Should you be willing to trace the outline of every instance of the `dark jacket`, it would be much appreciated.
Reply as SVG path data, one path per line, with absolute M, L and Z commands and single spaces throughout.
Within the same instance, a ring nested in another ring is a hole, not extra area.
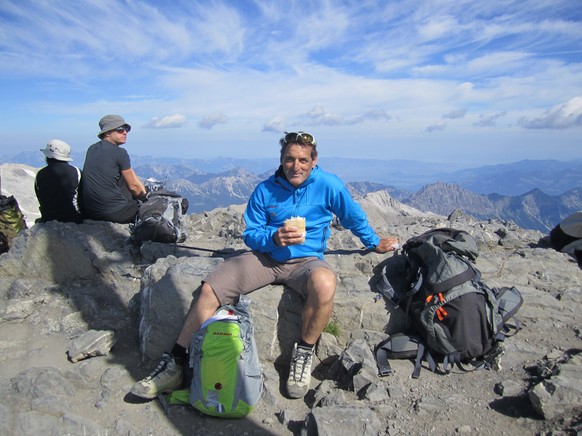
M 81 173 L 78 168 L 63 161 L 48 158 L 47 161 L 47 166 L 38 171 L 35 180 L 35 192 L 40 205 L 41 218 L 36 221 L 45 222 L 53 220 L 64 222 L 72 222 L 81 223 L 83 219 L 78 206 L 78 190 L 81 177 Z

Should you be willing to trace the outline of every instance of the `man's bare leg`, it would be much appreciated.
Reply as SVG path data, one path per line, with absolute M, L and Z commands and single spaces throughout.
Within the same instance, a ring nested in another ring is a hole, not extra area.
M 182 384 L 184 380 L 184 369 L 186 350 L 194 333 L 198 331 L 202 323 L 214 314 L 219 305 L 219 301 L 210 285 L 205 283 L 201 286 L 200 293 L 197 299 L 194 299 L 183 323 L 180 333 L 173 350 L 172 353 L 164 353 L 158 366 L 150 375 L 134 384 L 131 389 L 131 393 L 137 396 L 148 399 L 152 399 L 161 393 L 171 391 L 179 388 Z M 182 356 L 177 356 L 177 350 L 181 350 Z
M 213 315 L 220 305 L 219 301 L 211 286 L 207 283 L 203 283 L 201 287 L 200 294 L 197 300 L 193 300 L 182 326 L 181 330 L 176 343 L 182 347 L 187 348 L 193 335 L 197 332 L 204 321 L 205 321 Z
M 289 377 L 287 383 L 287 393 L 292 398 L 303 398 L 309 389 L 311 377 L 311 368 L 313 353 L 312 346 L 316 343 L 330 319 L 333 309 L 333 302 L 336 285 L 335 273 L 326 268 L 318 268 L 311 273 L 308 282 L 308 296 L 302 314 L 301 342 L 295 345 L 292 355 Z
M 302 324 L 301 339 L 309 344 L 315 344 L 321 335 L 329 320 L 333 311 L 334 297 L 336 286 L 336 278 L 334 273 L 330 270 L 326 268 L 318 268 L 311 273 L 308 283 L 308 296 L 302 314 Z

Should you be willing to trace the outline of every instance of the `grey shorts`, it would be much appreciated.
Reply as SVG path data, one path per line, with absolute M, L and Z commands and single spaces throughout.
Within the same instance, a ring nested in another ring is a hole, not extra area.
M 284 263 L 278 263 L 265 254 L 253 251 L 249 251 L 226 260 L 213 272 L 206 277 L 203 281 L 209 284 L 213 289 L 221 304 L 231 304 L 239 295 L 250 293 L 269 284 L 283 284 L 293 289 L 303 295 L 307 297 L 307 285 L 309 276 L 312 271 L 319 268 L 325 268 L 333 271 L 328 263 L 316 257 L 312 257 L 293 259 Z

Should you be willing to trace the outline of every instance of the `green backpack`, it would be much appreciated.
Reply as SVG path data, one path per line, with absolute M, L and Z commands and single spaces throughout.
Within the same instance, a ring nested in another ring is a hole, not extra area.
M 0 195 L 0 232 L 3 233 L 6 238 L 8 247 L 10 246 L 14 237 L 22 230 L 27 228 L 26 222 L 17 202 L 14 196 L 10 196 Z
M 214 315 L 203 324 L 200 329 L 192 338 L 190 352 L 190 366 L 194 369 L 189 400 L 193 407 L 205 414 L 224 418 L 239 418 L 248 415 L 256 406 L 263 392 L 263 380 L 256 345 L 253 334 L 253 328 L 249 310 L 250 300 L 242 294 L 236 304 L 221 306 Z

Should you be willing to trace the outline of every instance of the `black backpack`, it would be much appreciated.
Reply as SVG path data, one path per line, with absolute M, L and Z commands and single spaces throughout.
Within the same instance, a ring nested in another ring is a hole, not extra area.
M 481 273 L 473 264 L 478 255 L 477 243 L 467 232 L 449 228 L 443 228 L 429 231 L 408 240 L 402 249 L 403 267 L 400 273 L 404 280 L 400 287 L 392 287 L 386 267 L 382 272 L 377 289 L 397 305 L 403 305 L 408 317 L 409 327 L 406 333 L 391 337 L 379 344 L 376 350 L 377 362 L 381 376 L 391 372 L 387 358 L 409 358 L 412 351 L 416 350 L 416 362 L 412 378 L 419 378 L 422 362 L 426 361 L 432 371 L 436 371 L 440 362 L 448 374 L 454 365 L 464 370 L 488 366 L 490 360 L 499 352 L 497 344 L 521 328 L 514 316 L 524 301 L 516 288 L 490 288 L 481 281 Z M 508 323 L 514 319 L 515 325 Z
M 159 189 L 154 191 L 149 192 L 145 201 L 141 202 L 137 213 L 136 220 L 131 229 L 132 238 L 135 242 L 140 243 L 144 241 L 151 241 L 165 243 L 183 243 L 187 236 L 186 230 L 182 218 L 187 211 L 188 207 L 188 201 L 175 192 L 167 191 L 163 189 Z
M 551 247 L 558 251 L 569 254 L 576 259 L 578 264 L 582 269 L 582 211 L 579 211 L 565 218 L 550 231 L 550 241 Z

